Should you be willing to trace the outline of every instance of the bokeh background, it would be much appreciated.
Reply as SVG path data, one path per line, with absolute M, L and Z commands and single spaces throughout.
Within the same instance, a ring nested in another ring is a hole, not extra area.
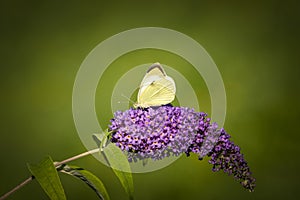
M 144 200 L 163 199 L 299 199 L 299 193 L 299 106 L 300 98 L 299 69 L 299 27 L 300 11 L 298 1 L 176 1 L 38 1 L 13 1 L 0 2 L 0 56 L 1 60 L 0 77 L 0 111 L 1 115 L 0 126 L 1 133 L 0 146 L 0 194 L 4 193 L 22 181 L 30 175 L 26 167 L 27 162 L 36 163 L 46 155 L 50 155 L 57 161 L 85 151 L 76 131 L 72 116 L 72 90 L 77 71 L 85 57 L 98 43 L 115 34 L 132 28 L 150 26 L 170 28 L 186 34 L 199 42 L 211 56 L 217 65 L 223 77 L 227 95 L 227 112 L 225 128 L 232 136 L 233 141 L 240 146 L 257 180 L 256 192 L 250 193 L 231 177 L 221 173 L 213 173 L 207 159 L 198 162 L 196 155 L 188 158 L 183 156 L 173 164 L 161 170 L 144 174 L 134 174 L 135 198 Z M 96 97 L 97 104 L 96 108 L 100 123 L 105 126 L 113 115 L 107 108 L 114 81 L 127 69 L 138 64 L 158 61 L 179 68 L 188 64 L 176 56 L 169 53 L 151 50 L 142 50 L 125 55 L 115 61 L 107 71 L 106 78 L 100 81 Z M 91 156 L 72 162 L 95 173 L 105 183 L 112 200 L 126 199 L 125 192 L 111 170 Z M 95 195 L 85 184 L 66 175 L 60 175 L 62 180 L 68 199 L 98 199 Z M 195 86 L 202 110 L 210 114 L 210 104 L 209 95 L 201 77 L 195 77 L 192 69 L 182 70 Z M 34 181 L 12 195 L 9 199 L 48 199 L 37 182 Z

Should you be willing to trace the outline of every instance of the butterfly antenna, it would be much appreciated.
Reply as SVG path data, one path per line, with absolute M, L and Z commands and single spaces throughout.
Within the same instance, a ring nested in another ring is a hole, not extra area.
M 136 102 L 133 101 L 129 98 L 123 94 L 121 96 L 125 98 L 129 101 L 134 104 Z
M 124 103 L 128 103 L 128 101 L 118 101 L 117 103 L 119 104 Z

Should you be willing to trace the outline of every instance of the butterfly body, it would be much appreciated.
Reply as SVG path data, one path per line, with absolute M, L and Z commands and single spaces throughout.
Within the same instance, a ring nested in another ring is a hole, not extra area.
M 140 88 L 138 94 L 137 102 L 134 105 L 134 107 L 140 107 L 145 108 L 153 106 L 159 106 L 171 103 L 175 98 L 176 89 L 174 80 L 170 77 L 166 75 L 165 71 L 159 63 L 156 63 L 151 66 L 150 67 L 147 72 L 141 83 Z

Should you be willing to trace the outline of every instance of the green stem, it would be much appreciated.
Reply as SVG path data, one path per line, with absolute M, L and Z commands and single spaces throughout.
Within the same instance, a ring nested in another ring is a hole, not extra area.
M 89 155 L 99 152 L 101 150 L 98 148 L 91 150 L 80 154 L 69 158 L 59 162 L 55 162 L 54 165 L 56 167 L 57 167 L 63 164 L 67 163 L 71 161 L 73 161 L 86 156 Z M 5 199 L 12 194 L 30 182 L 34 179 L 34 176 L 31 176 L 25 180 L 21 183 L 8 192 L 4 194 L 4 195 L 0 197 L 0 200 L 4 200 Z

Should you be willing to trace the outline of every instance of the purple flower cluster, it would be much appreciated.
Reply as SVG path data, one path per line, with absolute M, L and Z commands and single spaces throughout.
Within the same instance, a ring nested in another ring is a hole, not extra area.
M 194 134 L 204 125 L 199 125 L 199 121 L 203 121 L 205 114 L 195 112 L 193 109 L 167 106 L 160 106 L 162 107 L 143 109 L 130 109 L 124 112 L 117 111 L 114 115 L 114 119 L 111 120 L 110 130 L 113 132 L 111 141 L 115 143 L 120 148 L 128 152 L 128 157 L 134 160 L 147 158 L 151 158 L 155 160 L 170 156 L 178 156 L 187 150 L 192 143 L 194 138 Z
M 178 156 L 184 153 L 189 156 L 191 152 L 198 154 L 200 160 L 206 155 L 210 158 L 209 163 L 213 165 L 213 171 L 218 171 L 222 170 L 226 173 L 233 176 L 240 181 L 243 186 L 250 191 L 253 191 L 255 184 L 255 180 L 252 176 L 249 168 L 241 153 L 239 147 L 229 140 L 230 136 L 222 129 L 218 129 L 217 123 L 210 123 L 210 118 L 206 118 L 207 114 L 200 112 L 196 112 L 192 109 L 183 107 L 161 106 L 156 108 L 152 107 L 144 109 L 140 108 L 127 110 L 123 112 L 119 111 L 116 112 L 109 128 L 112 133 L 111 142 L 115 143 L 119 148 L 127 153 L 129 161 L 135 161 L 149 158 L 156 160 L 171 156 Z
M 253 177 L 249 167 L 244 159 L 243 154 L 240 153 L 240 148 L 231 141 L 230 140 L 230 135 L 223 130 L 225 129 L 221 129 L 219 139 L 217 143 L 209 154 L 207 155 L 212 158 L 209 161 L 210 164 L 213 164 L 213 171 L 218 171 L 222 170 L 229 175 L 233 175 L 245 188 L 252 192 L 255 187 L 255 178 Z

